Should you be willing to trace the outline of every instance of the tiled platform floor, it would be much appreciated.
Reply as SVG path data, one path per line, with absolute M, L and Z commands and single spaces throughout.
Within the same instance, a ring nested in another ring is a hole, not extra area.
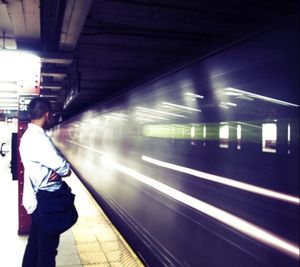
M 56 260 L 56 265 L 61 267 L 66 266 L 78 267 L 82 266 L 87 267 L 120 267 L 143 266 L 143 265 L 125 241 L 92 198 L 88 192 L 76 176 L 74 174 L 66 180 L 76 195 L 75 203 L 79 214 L 78 222 L 68 231 L 61 235 L 60 243 Z M 17 267 L 21 266 L 22 258 L 26 244 L 27 236 L 18 236 L 17 231 L 18 227 L 17 214 L 17 181 L 12 181 L 6 158 L 0 158 L 0 208 L 1 212 L 0 227 L 0 266 L 11 267 Z

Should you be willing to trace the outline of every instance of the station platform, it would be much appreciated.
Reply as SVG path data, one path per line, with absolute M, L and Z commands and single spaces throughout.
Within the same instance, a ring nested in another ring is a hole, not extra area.
M 75 203 L 79 216 L 77 223 L 72 228 L 61 235 L 60 242 L 56 259 L 56 266 L 89 267 L 123 267 L 138 267 L 143 266 L 142 262 L 138 258 L 92 197 L 77 177 L 73 174 L 65 179 L 68 184 L 72 188 L 72 192 L 76 194 Z M 0 229 L 0 266 L 4 266 L 17 267 L 21 266 L 23 255 L 27 241 L 27 236 L 18 236 L 18 182 L 12 180 L 8 161 L 9 155 L 0 158 L 0 208 L 1 212 Z

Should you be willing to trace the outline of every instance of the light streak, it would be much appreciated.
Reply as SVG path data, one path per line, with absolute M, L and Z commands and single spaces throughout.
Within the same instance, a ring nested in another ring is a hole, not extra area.
M 177 117 L 188 118 L 185 116 L 173 113 L 163 111 L 159 110 L 151 109 L 143 107 L 136 107 L 137 109 L 146 110 L 146 111 L 158 113 Z
M 192 93 L 185 93 L 185 95 L 191 96 L 195 98 L 204 99 L 204 96 Z
M 183 109 L 194 111 L 199 112 L 201 112 L 201 110 L 185 106 L 180 105 L 167 102 L 162 102 L 162 104 L 170 106 L 177 107 Z
M 258 194 L 288 202 L 290 203 L 299 205 L 299 198 L 278 192 L 260 187 L 245 183 L 219 176 L 203 172 L 193 169 L 165 162 L 145 156 L 142 156 L 142 160 L 143 160 L 156 165 L 188 174 L 207 180 L 215 182 L 239 189 Z
M 264 96 L 262 95 L 256 94 L 249 92 L 233 88 L 229 87 L 225 89 L 225 91 L 230 92 L 245 94 L 246 96 L 255 98 L 263 100 L 274 103 L 287 106 L 299 107 L 299 105 L 284 101 L 269 97 Z
M 138 181 L 143 183 L 186 205 L 195 209 L 245 234 L 259 241 L 272 247 L 280 250 L 294 257 L 299 257 L 299 247 L 292 243 L 271 233 L 266 230 L 221 209 L 195 198 L 180 191 L 167 185 L 160 182 L 150 177 L 144 175 L 136 171 L 118 163 L 106 157 L 102 156 L 103 161 L 105 166 L 115 169 L 121 172 L 130 176 Z
M 166 120 L 170 120 L 164 117 L 154 115 L 143 113 L 141 113 L 137 112 L 136 115 L 140 116 L 144 116 L 157 119 Z

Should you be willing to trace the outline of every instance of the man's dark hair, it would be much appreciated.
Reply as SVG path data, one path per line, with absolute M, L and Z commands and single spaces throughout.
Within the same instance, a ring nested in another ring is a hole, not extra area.
M 36 97 L 32 99 L 28 106 L 28 110 L 29 114 L 31 120 L 38 119 L 40 119 L 45 113 L 50 112 L 51 112 L 51 105 L 48 99 L 40 97 Z

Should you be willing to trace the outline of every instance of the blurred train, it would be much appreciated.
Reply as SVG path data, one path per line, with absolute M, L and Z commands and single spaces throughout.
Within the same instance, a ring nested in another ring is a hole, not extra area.
M 271 28 L 159 77 L 154 80 L 132 89 L 122 96 L 103 105 L 98 105 L 54 127 L 50 133 L 56 145 L 72 164 L 74 169 L 117 228 L 147 266 L 299 266 L 299 107 L 299 56 L 296 23 L 292 20 L 287 20 Z

